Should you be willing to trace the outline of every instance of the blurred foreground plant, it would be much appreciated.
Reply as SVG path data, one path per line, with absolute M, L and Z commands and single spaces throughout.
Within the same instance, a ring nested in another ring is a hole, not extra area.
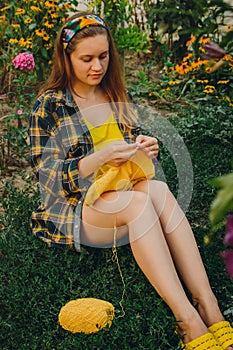
M 233 278 L 233 222 L 233 171 L 231 173 L 221 176 L 210 181 L 209 183 L 218 188 L 217 194 L 211 205 L 209 213 L 209 217 L 211 225 L 211 229 L 210 236 L 212 236 L 220 227 L 226 226 L 226 233 L 224 238 L 224 242 L 226 246 L 230 247 L 230 249 L 226 250 L 220 254 L 225 261 L 227 271 L 230 277 Z M 211 237 L 206 237 L 206 243 L 210 240 Z

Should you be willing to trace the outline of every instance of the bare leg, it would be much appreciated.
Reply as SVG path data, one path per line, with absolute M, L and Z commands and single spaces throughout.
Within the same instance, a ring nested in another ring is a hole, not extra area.
M 83 207 L 83 237 L 86 241 L 95 239 L 95 230 L 91 231 L 90 226 L 100 228 L 104 226 L 104 234 L 106 238 L 106 229 L 109 228 L 109 236 L 115 221 L 120 226 L 127 225 L 129 229 L 130 241 L 131 246 L 135 259 L 143 272 L 156 290 L 168 305 L 171 309 L 176 319 L 181 321 L 180 326 L 185 335 L 184 341 L 188 342 L 208 332 L 206 325 L 203 322 L 195 309 L 189 301 L 183 289 L 178 276 L 159 220 L 153 204 L 147 194 L 135 191 L 135 192 L 106 193 L 101 200 L 100 198 L 93 207 Z M 99 241 L 101 232 L 96 239 Z
M 155 209 L 160 215 L 160 220 L 170 252 L 176 267 L 187 287 L 191 292 L 194 304 L 198 304 L 198 310 L 207 327 L 224 319 L 222 314 L 219 309 L 217 301 L 211 289 L 194 236 L 188 221 L 178 206 L 174 197 L 166 186 L 165 184 L 155 181 L 144 182 L 144 180 L 135 186 L 135 190 L 137 190 L 149 193 Z

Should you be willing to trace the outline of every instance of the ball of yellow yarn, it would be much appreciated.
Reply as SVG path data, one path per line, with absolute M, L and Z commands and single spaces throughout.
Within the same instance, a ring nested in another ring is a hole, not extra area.
M 58 319 L 59 323 L 64 329 L 74 333 L 80 332 L 88 334 L 97 332 L 103 328 L 107 326 L 111 326 L 114 315 L 114 308 L 112 304 L 106 301 L 100 299 L 90 298 L 79 298 L 81 299 L 72 300 L 62 307 L 59 314 Z

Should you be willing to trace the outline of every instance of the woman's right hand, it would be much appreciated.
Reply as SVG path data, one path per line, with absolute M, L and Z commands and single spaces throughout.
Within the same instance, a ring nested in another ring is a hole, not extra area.
M 121 165 L 130 159 L 136 152 L 138 148 L 137 144 L 135 143 L 129 144 L 126 142 L 122 140 L 118 140 L 110 143 L 104 147 L 101 151 L 105 160 L 105 163 L 107 163 L 113 166 L 119 166 Z
M 81 159 L 78 164 L 79 173 L 82 178 L 84 178 L 95 172 L 98 168 L 107 163 L 111 165 L 116 167 L 121 165 L 130 159 L 136 152 L 138 148 L 137 143 L 129 144 L 122 140 L 118 140 L 108 144 L 100 150 L 89 155 Z

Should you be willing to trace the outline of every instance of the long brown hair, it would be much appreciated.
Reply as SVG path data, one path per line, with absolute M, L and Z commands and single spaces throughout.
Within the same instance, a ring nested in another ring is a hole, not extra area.
M 52 69 L 49 77 L 40 91 L 39 94 L 40 95 L 48 90 L 58 89 L 59 90 L 63 90 L 68 87 L 72 90 L 72 79 L 73 81 L 72 67 L 70 59 L 70 54 L 74 51 L 76 46 L 82 39 L 95 36 L 101 34 L 107 35 L 107 37 L 109 44 L 109 65 L 106 73 L 100 85 L 101 85 L 113 107 L 118 113 L 119 122 L 128 127 L 132 125 L 135 121 L 135 116 L 128 104 L 130 100 L 123 81 L 122 71 L 116 47 L 113 40 L 110 30 L 107 28 L 99 26 L 91 26 L 84 28 L 75 34 L 75 35 L 69 43 L 66 49 L 64 49 L 62 38 L 63 29 L 66 27 L 67 22 L 84 15 L 91 14 L 87 12 L 81 12 L 69 17 L 68 21 L 65 22 L 61 28 L 56 38 Z

